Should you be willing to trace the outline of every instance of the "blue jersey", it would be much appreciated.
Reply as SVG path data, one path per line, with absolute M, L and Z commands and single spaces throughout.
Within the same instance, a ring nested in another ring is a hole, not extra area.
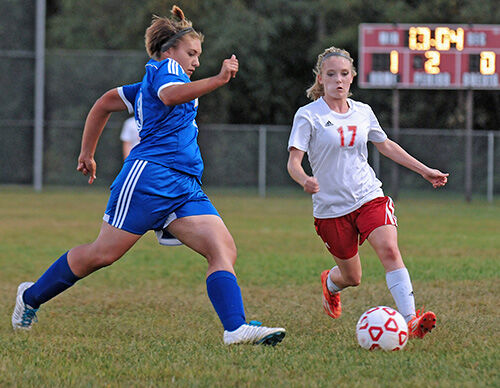
M 198 106 L 198 99 L 182 104 L 173 106 L 167 106 L 160 100 L 159 96 L 162 89 L 171 85 L 189 83 L 190 79 L 175 60 L 168 58 L 159 62 L 152 59 L 145 65 L 146 71 L 142 82 L 123 86 L 118 88 L 118 92 L 128 108 L 130 113 L 135 112 L 135 118 L 140 137 L 140 143 L 133 148 L 127 160 L 147 160 L 194 176 L 200 181 L 203 170 L 203 162 L 197 141 L 198 129 L 195 119 Z

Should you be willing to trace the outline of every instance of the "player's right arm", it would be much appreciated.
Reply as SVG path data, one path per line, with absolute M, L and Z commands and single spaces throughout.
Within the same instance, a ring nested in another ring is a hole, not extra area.
M 163 88 L 158 96 L 165 105 L 170 106 L 178 105 L 186 103 L 211 92 L 229 82 L 231 78 L 235 77 L 239 67 L 238 60 L 234 54 L 228 59 L 224 60 L 218 75 L 187 83 L 176 84 Z
M 287 169 L 289 174 L 297 183 L 303 187 L 304 191 L 310 194 L 314 194 L 320 191 L 318 180 L 313 176 L 309 176 L 304 170 L 302 166 L 302 161 L 306 151 L 309 147 L 311 135 L 313 128 L 307 109 L 301 108 L 295 113 L 293 123 L 288 145 L 289 157 L 287 165 Z
M 94 156 L 98 140 L 112 112 L 127 110 L 127 106 L 119 95 L 117 88 L 109 90 L 105 93 L 95 102 L 88 115 L 86 120 L 82 137 L 81 150 L 78 160 L 77 170 L 82 172 L 85 176 L 89 175 L 88 183 L 91 185 L 96 178 L 96 165 Z
M 289 151 L 289 157 L 287 165 L 287 169 L 290 175 L 298 184 L 302 186 L 307 193 L 312 194 L 319 192 L 319 184 L 317 180 L 314 176 L 310 176 L 306 174 L 302 166 L 302 162 L 305 152 L 294 147 L 291 147 Z

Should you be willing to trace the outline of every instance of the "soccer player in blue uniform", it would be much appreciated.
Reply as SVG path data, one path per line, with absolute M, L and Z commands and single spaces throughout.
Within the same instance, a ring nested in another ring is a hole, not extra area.
M 111 187 L 111 192 L 99 235 L 94 242 L 72 248 L 53 263 L 37 281 L 21 283 L 18 288 L 15 308 L 12 317 L 13 329 L 30 329 L 35 321 L 39 306 L 65 290 L 82 278 L 103 267 L 110 265 L 121 257 L 149 230 L 157 230 L 161 241 L 177 240 L 204 256 L 208 263 L 206 284 L 208 295 L 224 327 L 223 339 L 225 344 L 239 344 L 243 343 L 276 345 L 285 335 L 285 329 L 264 327 L 254 320 L 247 324 L 240 290 L 233 267 L 236 259 L 236 248 L 232 237 L 217 211 L 201 188 L 203 163 L 197 141 L 198 128 L 195 120 L 199 97 L 224 85 L 234 78 L 238 70 L 238 61 L 234 55 L 223 61 L 220 72 L 215 76 L 191 82 L 190 78 L 199 64 L 203 35 L 193 29 L 191 22 L 185 18 L 181 9 L 174 5 L 171 18 L 154 17 L 145 37 L 146 50 L 151 59 L 146 65 L 142 82 L 113 89 L 101 96 L 90 110 L 85 124 L 77 170 L 88 176 L 90 185 L 96 178 L 96 166 L 94 155 L 98 140 L 112 112 L 127 110 L 134 113 L 141 140 L 132 150 Z

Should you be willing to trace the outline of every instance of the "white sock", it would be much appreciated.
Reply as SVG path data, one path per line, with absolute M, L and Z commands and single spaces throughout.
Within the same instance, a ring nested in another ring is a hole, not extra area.
M 327 279 L 327 287 L 330 292 L 334 294 L 339 292 L 343 289 L 339 287 L 331 280 L 330 276 L 328 276 Z M 337 267 L 338 266 L 334 266 L 330 271 Z
M 386 279 L 387 285 L 395 301 L 398 310 L 403 316 L 407 322 L 415 316 L 415 304 L 413 290 L 409 274 L 407 268 L 401 268 L 396 270 L 386 273 Z

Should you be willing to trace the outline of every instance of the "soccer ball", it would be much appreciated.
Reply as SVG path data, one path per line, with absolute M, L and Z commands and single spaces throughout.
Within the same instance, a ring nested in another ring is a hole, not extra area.
M 391 351 L 403 349 L 406 344 L 408 339 L 408 327 L 406 322 L 402 315 L 392 308 L 385 306 L 379 306 L 371 308 L 362 314 L 356 326 L 357 339 L 360 346 L 368 350 L 381 349 Z

